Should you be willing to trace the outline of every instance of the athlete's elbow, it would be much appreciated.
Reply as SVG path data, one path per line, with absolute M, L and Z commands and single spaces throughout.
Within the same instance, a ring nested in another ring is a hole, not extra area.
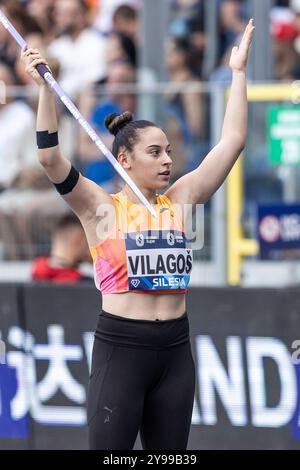
M 242 141 L 244 142 L 237 143 L 236 148 L 236 153 L 239 155 L 244 151 L 245 147 L 246 141 Z
M 243 152 L 244 149 L 246 144 L 246 134 L 239 133 L 231 136 L 230 141 L 230 146 L 233 152 L 238 155 Z
M 39 149 L 38 152 L 38 157 L 40 164 L 44 167 L 50 167 L 54 165 L 57 161 L 58 160 L 60 155 L 59 151 L 57 146 L 50 149 L 42 149 L 44 150 Z

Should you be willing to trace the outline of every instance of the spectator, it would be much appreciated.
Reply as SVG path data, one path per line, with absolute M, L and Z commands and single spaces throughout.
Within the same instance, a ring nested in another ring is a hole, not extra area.
M 294 45 L 295 40 L 299 33 L 299 26 L 297 26 L 297 10 L 296 12 L 297 5 L 295 1 L 291 5 L 296 9 L 293 11 L 287 6 L 277 5 L 272 8 L 271 13 L 271 33 L 273 41 L 274 59 L 274 75 L 276 79 L 283 80 L 291 79 L 295 71 L 295 66 L 298 61 L 298 57 Z
M 55 4 L 54 15 L 55 25 L 56 31 L 59 36 L 48 48 L 49 54 L 59 60 L 61 68 L 61 74 L 60 83 L 67 93 L 74 94 L 85 88 L 87 84 L 94 82 L 104 77 L 106 72 L 105 67 L 105 60 L 103 60 L 105 48 L 105 40 L 102 35 L 94 29 L 88 26 L 88 8 L 84 0 L 57 0 Z
M 26 102 L 8 94 L 5 105 L 0 105 L 0 230 L 0 238 L 4 245 L 5 256 L 11 260 L 26 259 L 31 256 L 30 252 L 33 248 L 33 229 L 37 224 L 33 222 L 41 216 L 41 220 L 62 213 L 67 209 L 59 196 L 49 183 L 36 157 L 35 126 L 34 112 Z M 6 64 L 0 63 L 0 80 L 4 82 L 8 91 L 12 91 L 12 87 L 19 83 L 13 69 Z
M 78 218 L 73 214 L 68 213 L 59 220 L 53 231 L 51 239 L 51 246 L 50 257 L 42 256 L 35 260 L 32 267 L 32 279 L 35 281 L 49 281 L 57 283 L 73 283 L 89 279 L 80 270 L 80 263 L 88 261 L 92 262 L 83 228 Z
M 292 63 L 290 69 L 289 78 L 300 80 L 300 68 L 299 64 L 300 54 L 300 0 L 290 0 L 290 6 L 293 16 L 293 25 L 296 31 L 296 37 L 294 40 L 292 49 L 290 48 L 292 52 L 289 53 L 290 57 L 292 54 Z
M 138 9 L 140 5 L 140 0 L 99 0 L 99 9 L 98 16 L 96 19 L 96 25 L 104 35 L 110 33 L 113 29 L 113 17 L 114 13 L 119 6 L 124 5 L 129 5 L 134 8 Z
M 55 0 L 27 0 L 27 10 L 30 15 L 35 19 L 39 26 L 43 35 L 43 39 L 47 45 L 55 39 L 55 32 L 53 28 L 53 12 Z
M 220 28 L 221 32 L 220 37 L 220 44 L 219 57 L 222 57 L 226 51 L 231 45 L 235 44 L 238 38 L 243 32 L 247 23 L 247 17 L 245 4 L 245 0 L 221 0 L 219 13 L 220 15 Z
M 19 4 L 18 0 L 0 0 L 0 7 L 14 25 L 18 32 L 23 36 L 31 32 L 39 31 L 40 29 L 36 21 L 28 14 L 26 9 Z M 19 56 L 19 46 L 7 31 L 5 30 L 0 32 L 0 61 L 7 62 L 10 66 L 14 66 L 16 60 Z M 5 28 L 0 28 L 2 30 Z
M 15 260 L 17 257 L 13 244 L 14 236 L 8 228 L 9 224 L 6 215 L 11 209 L 11 198 L 16 196 L 15 203 L 20 198 L 19 187 L 37 184 L 40 179 L 45 180 L 44 176 L 38 166 L 34 151 L 35 147 L 34 137 L 35 125 L 34 114 L 30 107 L 24 102 L 8 95 L 6 99 L 6 104 L 0 106 L 0 191 L 2 191 L 0 195 L 0 237 L 4 244 L 7 253 L 11 249 L 10 256 Z M 0 80 L 4 82 L 6 87 L 11 87 L 17 85 L 17 79 L 12 68 L 3 63 L 0 63 Z M 18 202 L 22 203 L 22 199 Z
M 225 52 L 218 67 L 215 68 L 211 74 L 209 78 L 210 82 L 222 84 L 224 86 L 230 86 L 230 85 L 232 78 L 232 73 L 230 68 L 229 65 L 230 58 L 232 50 L 232 45 L 230 45 L 228 49 Z
M 88 13 L 89 20 L 89 24 L 93 24 L 95 23 L 99 12 L 100 0 L 85 0 L 89 10 L 89 15 Z
M 117 32 L 122 33 L 128 37 L 137 45 L 138 41 L 139 33 L 139 19 L 137 10 L 129 5 L 120 5 L 115 11 L 113 18 L 113 31 Z
M 95 95 L 96 89 L 92 91 L 90 96 L 84 93 L 81 103 L 81 109 L 88 118 L 102 140 L 109 149 L 112 143 L 112 136 L 107 130 L 104 124 L 105 117 L 111 112 L 121 113 L 128 110 L 135 114 L 136 104 L 136 95 L 128 92 L 118 93 L 117 85 L 135 84 L 136 78 L 136 71 L 129 62 L 114 62 L 108 70 L 108 75 L 106 81 L 107 99 L 95 104 Z M 105 157 L 99 154 L 99 150 L 83 131 L 80 131 L 80 159 L 83 166 L 82 170 L 85 176 L 99 184 L 108 188 L 114 183 L 115 171 Z
M 132 39 L 128 36 L 123 33 L 117 32 L 113 32 L 109 34 L 107 41 L 106 56 L 106 63 L 108 68 L 114 63 L 120 61 L 125 61 L 129 62 L 134 67 L 136 67 L 136 48 L 134 43 Z
M 173 0 L 172 19 L 169 26 L 170 36 L 178 38 L 189 38 L 189 42 L 193 46 L 195 59 L 196 59 L 194 72 L 200 78 L 202 75 L 202 66 L 204 51 L 206 44 L 206 39 L 204 27 L 204 0 Z
M 34 150 L 34 132 L 35 128 L 34 113 L 26 103 L 11 96 L 7 96 L 5 105 L 0 105 L 0 188 L 5 189 L 9 188 L 17 177 L 22 178 L 22 171 L 30 166 L 37 167 L 36 159 L 32 151 Z M 18 83 L 13 69 L 4 63 L 0 63 L 0 80 L 4 82 L 6 87 L 16 86 Z
M 291 9 L 288 5 L 285 6 L 276 4 L 272 7 L 271 12 L 271 32 L 273 37 L 277 40 L 291 42 L 296 38 L 298 33 L 296 25 L 294 19 L 294 15 Z
M 195 162 L 199 164 L 206 148 L 206 142 L 203 148 L 199 147 L 199 142 L 205 137 L 204 104 L 203 95 L 198 92 L 193 92 L 185 91 L 184 93 L 172 92 L 172 83 L 182 84 L 189 82 L 197 81 L 198 79 L 194 72 L 194 60 L 193 49 L 188 40 L 181 38 L 174 38 L 168 40 L 166 51 L 166 65 L 169 75 L 171 83 L 170 90 L 167 95 L 168 107 L 169 113 L 175 117 L 180 125 L 183 133 L 184 146 L 187 151 L 187 168 L 191 169 Z

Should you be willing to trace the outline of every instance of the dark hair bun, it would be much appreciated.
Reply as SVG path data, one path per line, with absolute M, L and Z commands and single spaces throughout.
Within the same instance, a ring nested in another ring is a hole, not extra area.
M 130 111 L 125 111 L 125 112 L 119 115 L 115 113 L 110 114 L 106 117 L 105 121 L 105 125 L 109 132 L 115 136 L 123 127 L 132 121 L 133 121 L 133 115 Z

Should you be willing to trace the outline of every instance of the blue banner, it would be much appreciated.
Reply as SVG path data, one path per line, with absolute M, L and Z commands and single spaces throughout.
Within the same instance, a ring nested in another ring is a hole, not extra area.
M 257 236 L 260 248 L 260 258 L 264 260 L 296 260 L 300 259 L 300 204 L 277 204 L 275 205 L 262 205 L 258 206 L 257 225 Z

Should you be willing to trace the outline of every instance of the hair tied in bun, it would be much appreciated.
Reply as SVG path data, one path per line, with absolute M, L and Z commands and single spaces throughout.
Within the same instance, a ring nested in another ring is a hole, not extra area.
M 123 128 L 129 123 L 133 121 L 133 115 L 130 111 L 125 111 L 125 112 L 119 115 L 117 113 L 113 113 L 107 116 L 105 120 L 105 125 L 108 130 L 112 135 L 116 136 L 119 131 Z

